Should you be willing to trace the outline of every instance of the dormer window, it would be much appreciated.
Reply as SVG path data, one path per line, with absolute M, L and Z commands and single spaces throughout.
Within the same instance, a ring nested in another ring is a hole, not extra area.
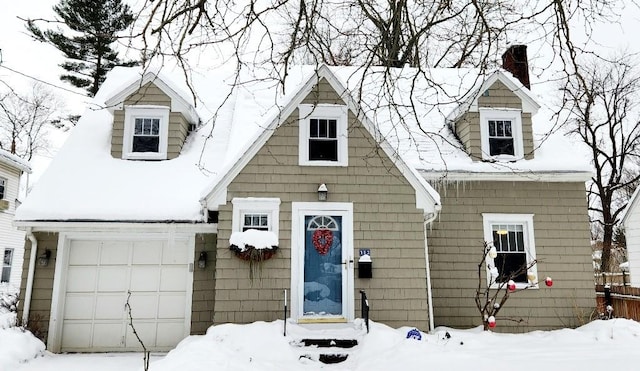
M 300 116 L 299 125 L 299 164 L 302 166 L 348 166 L 347 146 L 348 142 L 347 129 L 347 110 L 346 106 L 324 104 L 314 105 L 304 104 L 299 106 L 299 112 Z
M 521 110 L 513 109 L 486 109 L 480 108 L 480 117 L 481 140 L 483 159 L 488 160 L 502 160 L 511 161 L 523 158 L 522 122 L 521 115 Z
M 169 120 L 169 107 L 163 106 L 125 106 L 125 116 L 123 146 L 122 158 L 127 159 L 152 160 L 162 160 L 167 158 L 167 143 Z

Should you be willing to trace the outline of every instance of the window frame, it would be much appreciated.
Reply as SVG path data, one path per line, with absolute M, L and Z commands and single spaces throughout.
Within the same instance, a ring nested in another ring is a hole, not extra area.
M 246 198 L 233 198 L 232 201 L 233 206 L 232 217 L 232 233 L 237 232 L 242 232 L 244 227 L 244 216 L 250 214 L 266 214 L 268 217 L 268 221 L 269 231 L 273 232 L 278 238 L 279 234 L 279 210 L 281 201 L 280 198 L 257 198 L 250 197 Z
M 530 264 L 533 260 L 537 259 L 535 243 L 533 214 L 511 214 L 483 213 L 483 222 L 484 240 L 493 244 L 493 225 L 500 224 L 515 225 L 522 225 L 523 229 L 524 251 L 526 255 L 526 264 Z M 533 288 L 538 289 L 537 263 L 527 270 L 527 274 L 533 274 L 536 278 L 535 282 L 516 282 L 516 289 Z M 494 289 L 499 288 L 501 282 L 491 282 L 491 277 L 488 265 L 486 268 L 487 278 L 486 276 L 488 286 Z M 492 258 L 486 256 L 487 263 L 495 264 Z
M 512 161 L 524 158 L 522 126 L 522 111 L 519 109 L 513 109 L 503 108 L 499 109 L 491 108 L 480 108 L 480 130 L 482 157 L 485 160 L 508 161 Z M 489 121 L 503 121 L 507 120 L 511 121 L 514 155 L 491 155 L 489 140 Z
M 339 166 L 343 167 L 348 166 L 348 141 L 347 118 L 348 108 L 344 105 L 322 104 L 312 105 L 314 104 L 302 104 L 298 105 L 299 117 L 298 125 L 299 129 L 299 166 Z M 309 140 L 311 140 L 310 123 L 310 119 L 316 119 L 337 120 L 336 132 L 337 148 L 337 161 L 313 160 L 309 160 Z
M 7 283 L 11 281 L 11 273 L 13 266 L 13 262 L 15 255 L 15 250 L 12 248 L 5 248 L 3 251 L 3 262 L 2 266 L 0 270 L 0 283 Z M 8 251 L 9 253 L 10 251 L 10 261 L 9 265 L 5 265 L 5 257 Z M 8 267 L 7 279 L 5 280 L 1 279 L 5 276 L 5 271 Z
M 122 158 L 136 160 L 163 160 L 167 158 L 170 107 L 166 106 L 125 106 L 125 111 Z M 160 119 L 158 152 L 133 152 L 133 139 L 135 131 L 135 119 Z

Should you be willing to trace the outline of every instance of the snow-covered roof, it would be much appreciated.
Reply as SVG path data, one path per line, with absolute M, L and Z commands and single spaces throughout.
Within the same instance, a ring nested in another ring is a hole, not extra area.
M 633 209 L 637 207 L 638 200 L 640 199 L 639 193 L 640 195 L 640 187 L 637 187 L 634 192 L 627 204 L 627 205 L 621 214 L 620 217 L 621 222 L 622 222 L 626 227 L 628 218 L 631 214 Z
M 65 144 L 16 213 L 16 221 L 57 221 L 80 220 L 125 221 L 203 221 L 203 198 L 209 195 L 239 161 L 261 137 L 271 136 L 269 125 L 286 117 L 286 108 L 320 70 L 337 86 L 347 88 L 351 93 L 347 100 L 358 104 L 349 107 L 372 128 L 374 136 L 392 151 L 392 159 L 400 166 L 406 166 L 406 175 L 415 189 L 424 189 L 431 202 L 439 203 L 438 195 L 425 181 L 423 176 L 446 173 L 473 174 L 491 173 L 531 175 L 537 172 L 590 172 L 589 163 L 559 135 L 546 136 L 552 125 L 546 114 L 534 116 L 534 133 L 537 147 L 534 159 L 505 163 L 474 162 L 464 151 L 444 120 L 472 97 L 489 77 L 471 69 L 435 69 L 422 72 L 410 69 L 392 70 L 394 85 L 380 84 L 386 70 L 370 69 L 364 76 L 361 69 L 350 67 L 323 67 L 319 70 L 310 66 L 290 69 L 284 88 L 278 79 L 261 76 L 239 75 L 232 69 L 219 69 L 202 72 L 194 71 L 191 80 L 198 99 L 193 99 L 181 73 L 164 70 L 142 73 L 139 68 L 116 68 L 112 70 L 94 100 L 94 104 L 87 109 Z M 202 125 L 188 137 L 180 155 L 174 159 L 162 161 L 133 161 L 111 157 L 111 134 L 113 117 L 107 105 L 127 96 L 122 93 L 140 85 L 146 79 L 158 82 L 195 110 Z M 513 85 L 520 82 L 500 71 L 500 78 L 508 78 Z M 531 92 L 520 85 L 529 97 Z
M 5 150 L 0 149 L 0 162 L 5 164 L 16 168 L 22 171 L 27 173 L 31 173 L 31 168 L 29 162 Z

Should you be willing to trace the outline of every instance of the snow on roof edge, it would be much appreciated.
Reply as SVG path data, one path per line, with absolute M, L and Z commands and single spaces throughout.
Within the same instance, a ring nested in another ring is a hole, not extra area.
M 31 173 L 31 167 L 29 162 L 5 150 L 0 149 L 0 161 L 6 164 L 14 167 L 22 171 L 27 173 Z

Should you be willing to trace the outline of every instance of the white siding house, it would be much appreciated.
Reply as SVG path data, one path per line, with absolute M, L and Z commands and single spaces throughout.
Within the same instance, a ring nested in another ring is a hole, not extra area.
M 18 198 L 20 178 L 24 172 L 30 173 L 30 168 L 27 162 L 14 155 L 4 150 L 0 150 L 0 261 L 2 265 L 0 267 L 0 290 L 5 290 L 9 288 L 19 289 L 21 279 L 24 250 L 24 232 L 17 229 L 12 224 L 16 208 L 18 205 Z
M 622 217 L 622 222 L 624 226 L 625 230 L 629 268 L 631 286 L 636 287 L 640 287 L 640 204 L 639 187 L 634 193 Z

